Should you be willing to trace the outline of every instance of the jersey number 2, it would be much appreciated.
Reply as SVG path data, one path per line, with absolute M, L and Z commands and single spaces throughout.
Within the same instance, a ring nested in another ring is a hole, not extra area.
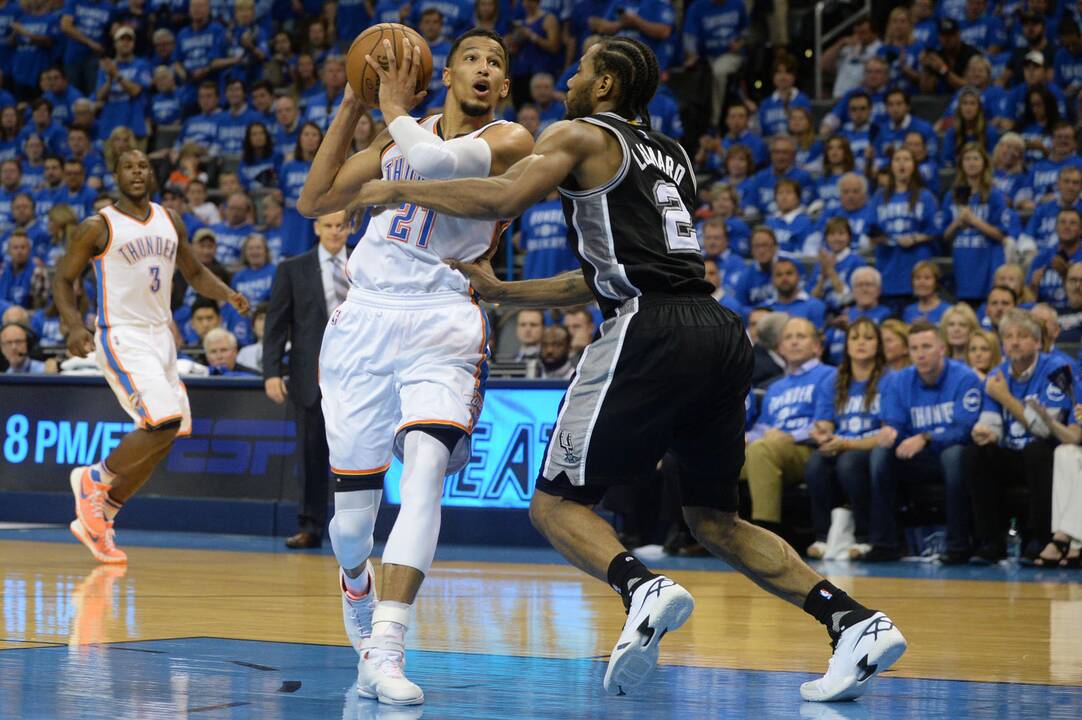
M 430 238 L 436 214 L 430 210 L 411 203 L 403 203 L 395 212 L 388 233 L 388 237 L 407 244 L 412 242 L 419 248 L 427 248 Z
M 701 252 L 690 213 L 682 201 L 678 188 L 675 184 L 665 181 L 657 181 L 654 186 L 654 195 L 657 206 L 662 215 L 666 240 L 669 252 Z
M 161 286 L 160 275 L 160 270 L 159 266 L 151 266 L 149 269 L 151 277 L 150 290 L 155 293 L 158 292 Z

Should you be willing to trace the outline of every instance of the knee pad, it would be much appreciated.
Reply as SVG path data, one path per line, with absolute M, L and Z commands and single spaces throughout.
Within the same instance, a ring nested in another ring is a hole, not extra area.
M 441 519 L 441 504 L 445 472 L 450 453 L 446 445 L 437 438 L 422 432 L 409 432 L 405 439 L 405 459 L 400 488 L 401 502 L 399 513 L 384 550 L 382 562 L 411 567 L 427 575 L 431 567 L 439 534 Z
M 335 513 L 329 525 L 329 535 L 334 553 L 341 567 L 351 569 L 361 566 L 370 556 L 373 546 L 373 534 L 382 492 L 375 490 L 335 493 Z

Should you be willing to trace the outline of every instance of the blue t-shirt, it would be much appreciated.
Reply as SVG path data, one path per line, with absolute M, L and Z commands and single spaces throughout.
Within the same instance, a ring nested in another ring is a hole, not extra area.
M 70 85 L 62 95 L 51 91 L 43 93 L 43 97 L 49 100 L 52 105 L 52 119 L 57 123 L 64 126 L 69 126 L 72 118 L 72 106 L 78 100 L 84 97 L 78 90 Z M 8 106 L 7 103 L 10 96 L 6 91 L 0 91 L 0 108 Z M 11 105 L 15 105 L 12 99 Z
M 164 93 L 154 93 L 150 101 L 148 114 L 154 125 L 169 125 L 179 123 L 182 118 L 182 101 L 176 92 Z
M 248 125 L 257 122 L 263 122 L 264 118 L 256 111 L 245 105 L 239 112 L 235 113 L 231 110 L 221 112 L 218 116 L 219 120 L 214 141 L 218 150 L 222 155 L 235 157 L 241 155 L 243 148 L 243 144 Z
M 90 39 L 105 46 L 110 24 L 117 11 L 113 3 L 106 0 L 66 0 L 60 17 L 71 16 L 76 29 L 80 31 Z M 90 48 L 79 42 L 67 38 L 63 61 L 66 66 L 90 60 L 92 54 Z
M 41 72 L 49 66 L 54 58 L 52 49 L 35 46 L 25 35 L 18 35 L 16 39 L 16 45 L 10 73 L 16 83 L 37 88 Z M 31 34 L 52 37 L 55 45 L 62 37 L 59 26 L 59 13 L 45 12 L 40 14 L 30 13 L 21 13 L 16 20 Z
M 72 209 L 80 222 L 93 213 L 93 204 L 99 193 L 85 186 L 74 192 L 70 191 L 66 186 L 63 186 L 63 191 L 57 194 L 55 204 L 68 204 Z
M 31 283 L 35 267 L 33 262 L 27 262 L 22 269 L 16 272 L 9 261 L 0 272 L 0 300 L 4 300 L 12 304 L 29 308 L 31 303 Z
M 787 103 L 780 97 L 778 91 L 772 94 L 761 102 L 758 112 L 760 129 L 765 136 L 782 135 L 788 134 L 788 110 L 792 108 L 803 108 L 811 113 L 812 107 L 810 99 L 797 89 L 793 96 Z
M 1034 277 L 1038 271 L 1044 269 L 1038 288 L 1038 301 L 1050 304 L 1059 312 L 1068 309 L 1067 297 L 1063 279 L 1051 266 L 1052 260 L 1060 251 L 1058 244 L 1056 247 L 1046 248 L 1038 252 L 1033 261 L 1026 279 L 1027 285 L 1031 284 Z M 1077 250 L 1067 257 L 1068 263 L 1082 262 L 1082 243 Z
M 928 448 L 936 454 L 951 446 L 970 444 L 970 431 L 978 418 L 983 402 L 983 393 L 979 376 L 962 362 L 945 358 L 944 368 L 934 384 L 926 385 L 913 366 L 892 373 L 883 380 L 881 394 L 881 419 L 883 424 L 898 430 L 898 442 L 920 433 L 930 433 L 932 438 Z
M 1032 174 L 1026 170 L 1016 173 L 1007 173 L 1006 171 L 996 170 L 993 176 L 993 184 L 1004 193 L 1013 206 L 1025 201 L 1033 199 L 1032 183 Z
M 433 8 L 438 9 L 443 18 L 443 34 L 441 39 L 448 42 L 473 27 L 474 17 L 474 3 L 463 0 L 421 0 L 412 4 L 411 20 L 413 27 L 419 27 L 421 16 L 426 9 Z
M 826 239 L 825 235 L 827 221 L 834 217 L 843 217 L 848 221 L 852 235 L 852 250 L 858 250 L 863 247 L 869 247 L 869 231 L 874 225 L 876 218 L 876 210 L 871 202 L 854 211 L 849 211 L 839 205 L 833 208 L 825 208 L 820 217 L 815 232 L 817 237 L 816 242 L 822 247 L 826 247 Z
M 804 364 L 798 372 L 784 375 L 772 383 L 768 388 L 762 402 L 758 421 L 749 434 L 749 440 L 758 439 L 769 427 L 788 433 L 798 442 L 808 440 L 816 415 L 816 408 L 820 405 L 822 396 L 832 397 L 836 369 L 814 359 Z
M 733 137 L 726 133 L 721 139 L 722 147 L 727 151 L 736 145 L 743 145 L 751 151 L 753 161 L 756 167 L 760 167 L 767 161 L 768 155 L 768 149 L 766 144 L 758 134 L 746 129 L 740 136 Z
M 824 301 L 828 310 L 833 313 L 837 313 L 844 307 L 852 302 L 851 289 L 851 278 L 856 269 L 866 266 L 866 262 L 861 255 L 849 249 L 845 249 L 836 257 L 835 268 L 845 287 L 845 292 L 839 295 L 828 281 L 824 281 Z M 810 288 L 814 288 L 822 271 L 820 263 L 816 263 L 811 270 L 806 286 Z
M 43 309 L 37 311 L 32 314 L 30 324 L 33 331 L 43 346 L 65 346 L 65 338 L 60 326 L 60 315 L 48 316 Z
M 1005 360 L 991 372 L 998 372 L 1006 379 L 1011 395 L 1025 406 L 1028 399 L 1036 399 L 1057 421 L 1064 422 L 1071 410 L 1073 399 L 1063 392 L 1056 384 L 1049 380 L 1049 375 L 1055 370 L 1065 365 L 1072 365 L 1070 359 L 1051 354 L 1039 353 L 1033 372 L 1023 379 L 1017 379 L 1010 373 L 1010 360 Z M 1002 406 L 985 393 L 983 401 L 982 418 L 987 413 L 998 416 L 1001 431 L 1000 446 L 1019 451 L 1036 438 L 1025 424 L 1021 422 Z
M 826 307 L 822 301 L 801 290 L 794 300 L 788 303 L 775 299 L 762 306 L 774 312 L 784 312 L 793 317 L 799 317 L 809 320 L 818 330 L 822 330 L 825 323 Z
M 1038 251 L 1056 247 L 1058 240 L 1055 229 L 1058 215 L 1063 208 L 1058 199 L 1054 199 L 1037 206 L 1028 221 L 1023 234 L 1025 242 L 1034 244 Z M 1075 208 L 1082 212 L 1082 197 L 1074 204 Z
M 840 199 L 840 191 L 838 183 L 844 173 L 835 173 L 817 178 L 815 191 L 816 197 L 822 204 L 822 212 L 830 212 L 841 208 Z
M 969 20 L 965 18 L 959 21 L 961 41 L 987 53 L 994 46 L 1002 48 L 1007 46 L 1007 39 L 1006 30 L 1001 19 L 992 14 L 985 14 L 975 20 Z
M 986 125 L 983 139 L 971 134 L 963 138 L 963 142 L 959 146 L 957 137 L 958 129 L 957 123 L 945 133 L 942 145 L 940 147 L 939 164 L 944 167 L 953 167 L 956 163 L 956 154 L 957 150 L 972 142 L 977 142 L 982 145 L 990 157 L 999 138 L 998 131 L 990 124 Z
M 679 141 L 684 135 L 684 130 L 677 103 L 665 85 L 660 85 L 657 91 L 648 106 L 650 117 L 651 125 L 654 130 Z M 542 119 L 542 128 L 546 127 L 544 113 Z M 565 111 L 561 103 L 561 120 Z
M 1075 153 L 1059 161 L 1054 161 L 1050 159 L 1043 159 L 1032 166 L 1032 186 L 1034 198 L 1039 200 L 1048 194 L 1057 193 L 1057 185 L 1059 176 L 1063 168 L 1068 167 L 1082 168 L 1082 158 Z
M 10 0 L 0 10 L 0 67 L 10 70 L 15 50 L 15 37 L 10 25 L 17 20 L 22 11 L 18 2 Z
M 1005 262 L 1005 256 L 1003 242 L 996 242 L 971 225 L 962 225 L 954 237 L 952 245 L 956 294 L 959 299 L 974 300 L 986 297 L 993 284 L 994 271 Z M 965 205 L 959 204 L 952 190 L 943 197 L 941 224 L 943 231 L 956 219 L 962 208 L 966 207 L 981 220 L 1009 234 L 1014 221 L 1004 195 L 993 187 L 989 193 L 987 201 L 982 201 L 978 192 L 971 193 Z
M 828 362 L 835 365 L 840 365 L 843 359 L 846 348 L 847 330 L 837 327 L 831 327 L 826 330 L 824 341 Z M 890 317 L 891 313 L 889 308 L 879 305 L 869 309 L 861 309 L 852 304 L 845 311 L 845 315 L 850 325 L 860 318 L 866 317 L 871 319 L 878 325 Z
M 63 202 L 63 198 L 67 192 L 67 188 L 62 184 L 54 188 L 48 187 L 43 185 L 33 195 L 35 206 L 35 212 L 36 218 L 40 221 L 45 222 L 49 211 L 55 205 Z
M 778 180 L 784 177 L 797 181 L 801 189 L 801 203 L 808 204 L 811 200 L 814 183 L 809 173 L 794 165 L 781 176 L 777 175 L 772 167 L 768 167 L 758 172 L 750 179 L 751 185 L 749 194 L 748 203 L 757 208 L 762 215 L 768 216 L 777 213 L 777 207 L 774 199 L 775 187 Z
M 836 133 L 846 139 L 852 151 L 857 167 L 866 167 L 869 159 L 869 155 L 875 146 L 879 131 L 879 127 L 870 123 L 860 128 L 851 122 L 845 122 Z
M 628 28 L 621 30 L 618 35 L 634 38 L 648 46 L 655 55 L 660 69 L 664 71 L 673 64 L 675 42 L 677 38 L 676 13 L 669 0 L 613 0 L 604 17 L 609 20 L 618 20 L 620 15 L 619 10 L 634 13 L 646 21 L 668 25 L 673 30 L 667 39 L 651 38 L 635 29 Z
M 765 224 L 773 230 L 779 247 L 779 256 L 795 258 L 804 257 L 811 257 L 817 254 L 819 248 L 808 241 L 814 230 L 814 225 L 812 221 L 804 212 L 798 210 L 784 215 L 777 214 L 767 217 Z
M 357 35 L 372 23 L 372 19 L 368 13 L 365 0 L 338 0 L 335 22 L 340 46 L 343 51 L 347 50 Z
M 224 265 L 231 265 L 240 261 L 242 248 L 244 240 L 255 231 L 253 225 L 247 223 L 234 227 L 224 222 L 211 225 L 210 230 L 214 232 L 217 240 L 216 253 L 216 260 Z
M 109 82 L 109 89 L 99 117 L 100 130 L 106 137 L 117 127 L 126 127 L 132 130 L 136 137 L 146 137 L 145 119 L 147 96 L 152 80 L 152 67 L 146 59 L 134 58 L 130 61 L 117 62 L 117 76 L 110 82 L 104 69 L 99 69 L 97 81 L 98 88 Z M 132 96 L 125 90 L 120 77 L 137 85 L 143 90 L 138 95 Z
M 869 93 L 862 88 L 854 88 L 843 95 L 830 112 L 839 127 L 849 122 L 848 105 L 852 95 L 858 92 L 863 92 L 871 97 L 872 104 L 870 121 L 874 126 L 887 118 L 885 103 L 888 88 L 884 88 L 874 93 Z
M 231 287 L 245 296 L 253 306 L 269 300 L 271 288 L 276 270 L 275 265 L 269 263 L 258 269 L 246 267 L 234 274 L 231 281 Z
M 277 173 L 281 163 L 279 156 L 275 154 L 269 158 L 261 160 L 256 160 L 250 163 L 241 162 L 238 168 L 238 177 L 245 190 L 264 188 L 277 188 Z
M 283 194 L 284 201 L 281 257 L 290 257 L 310 249 L 316 240 L 312 221 L 302 216 L 295 208 L 312 163 L 299 160 L 293 160 L 283 164 L 279 174 L 279 187 Z
M 195 30 L 190 26 L 186 26 L 177 33 L 175 56 L 188 73 L 205 68 L 215 60 L 224 57 L 229 46 L 229 39 L 225 28 L 218 23 L 213 21 L 199 30 Z
M 683 44 L 686 55 L 701 55 L 711 59 L 718 57 L 732 51 L 732 46 L 742 35 L 749 26 L 749 19 L 746 4 L 741 0 L 726 0 L 720 3 L 710 0 L 694 0 L 687 9 L 684 20 Z
M 919 319 L 923 319 L 934 324 L 938 325 L 942 317 L 951 306 L 949 303 L 940 300 L 936 306 L 931 310 L 927 312 L 921 312 L 917 301 L 905 307 L 902 314 L 902 321 L 907 324 L 911 324 Z
M 878 191 L 872 201 L 875 212 L 875 224 L 868 235 L 884 235 L 886 239 L 875 247 L 876 264 L 882 276 L 884 295 L 907 295 L 911 293 L 911 271 L 917 262 L 931 258 L 934 254 L 934 242 L 923 242 L 907 248 L 901 247 L 897 242 L 897 237 L 916 233 L 934 236 L 937 230 L 936 223 L 937 205 L 934 197 L 929 191 L 921 189 L 915 207 L 910 208 L 909 193 L 896 192 L 891 198 L 886 198 L 883 191 Z
M 215 110 L 210 113 L 201 113 L 190 117 L 184 121 L 180 134 L 174 144 L 174 148 L 178 150 L 188 143 L 193 143 L 204 148 L 212 155 L 218 154 L 217 142 L 218 126 L 225 121 L 225 113 L 219 110 Z
M 1054 71 L 1054 81 L 1064 91 L 1076 92 L 1082 85 L 1082 55 L 1074 55 L 1064 47 L 1060 47 L 1056 52 L 1053 63 Z
M 862 439 L 875 435 L 881 427 L 880 414 L 880 394 L 878 390 L 885 376 L 880 377 L 875 394 L 866 408 L 865 397 L 868 391 L 868 381 L 850 380 L 846 402 L 840 410 L 835 405 L 834 396 L 839 378 L 836 374 L 831 393 L 823 393 L 817 398 L 819 402 L 815 412 L 815 421 L 824 420 L 833 423 L 835 436 L 846 439 Z
M 769 266 L 765 271 L 755 262 L 746 267 L 737 284 L 735 291 L 736 299 L 744 306 L 751 307 L 769 303 L 774 301 L 776 297 L 772 282 L 772 270 Z
M 560 199 L 542 201 L 528 209 L 522 216 L 520 222 L 520 247 L 525 253 L 523 279 L 545 278 L 578 268 L 578 261 L 568 246 L 568 231 Z
M 445 101 L 446 89 L 442 84 L 443 71 L 445 67 L 450 53 L 451 43 L 446 40 L 430 44 L 430 50 L 432 57 L 433 73 L 427 90 L 427 94 L 418 107 L 419 113 L 423 115 L 430 109 L 442 107 Z M 327 124 L 323 126 L 325 130 L 329 125 L 329 118 Z
M 875 140 L 876 153 L 877 157 L 887 157 L 889 148 L 901 147 L 904 143 L 905 137 L 909 132 L 917 132 L 923 137 L 929 157 L 935 157 L 938 153 L 938 138 L 931 125 L 927 122 L 910 114 L 896 127 L 889 118 L 878 125 Z

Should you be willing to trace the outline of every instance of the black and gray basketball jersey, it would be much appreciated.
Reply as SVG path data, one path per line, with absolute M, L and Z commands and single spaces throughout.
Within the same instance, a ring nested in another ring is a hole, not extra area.
M 569 230 L 568 243 L 580 260 L 586 281 L 607 318 L 625 301 L 648 293 L 685 294 L 710 294 L 714 287 L 704 279 L 704 264 L 691 213 L 695 206 L 696 184 L 693 166 L 685 151 L 675 140 L 607 111 L 579 119 L 607 129 L 617 137 L 623 150 L 623 162 L 615 177 L 600 187 L 584 190 L 567 186 L 575 182 L 570 176 L 559 189 Z

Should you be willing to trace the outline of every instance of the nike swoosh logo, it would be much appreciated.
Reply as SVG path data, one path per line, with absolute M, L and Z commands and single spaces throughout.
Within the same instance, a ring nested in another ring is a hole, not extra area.
M 93 534 L 89 529 L 84 527 L 84 529 L 88 537 L 95 543 L 99 542 L 99 537 Z

